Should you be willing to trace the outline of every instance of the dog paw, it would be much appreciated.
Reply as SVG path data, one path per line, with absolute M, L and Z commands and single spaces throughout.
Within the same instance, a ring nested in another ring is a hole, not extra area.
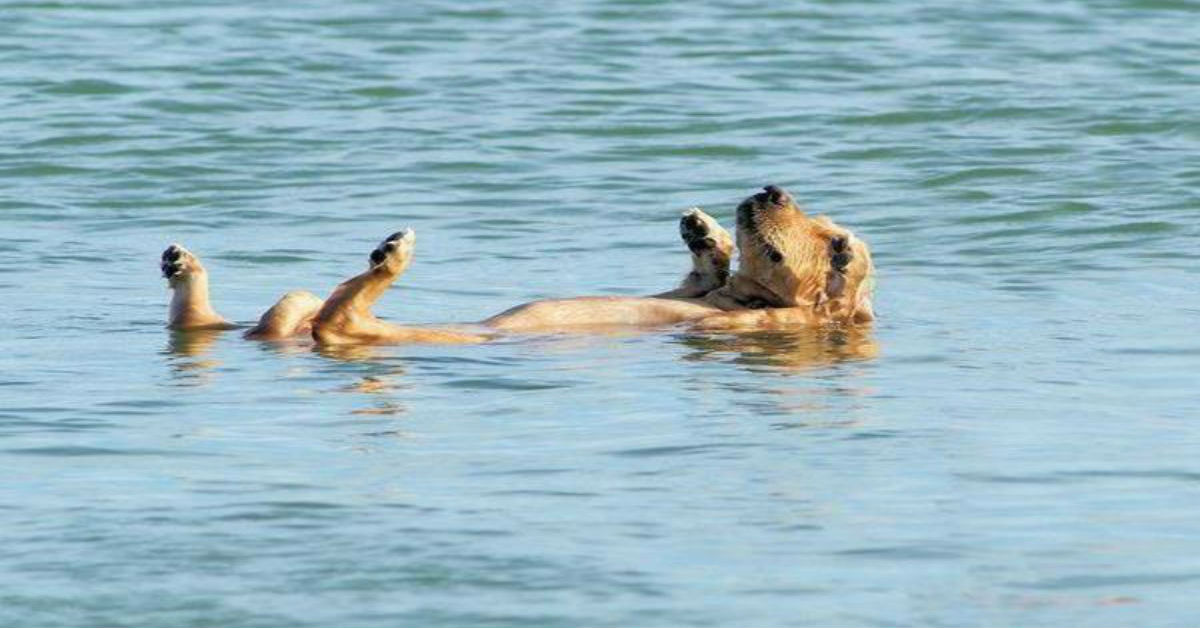
M 181 279 L 204 270 L 198 258 L 184 247 L 176 243 L 171 245 L 165 249 L 161 256 L 160 268 L 164 277 L 169 280 Z
M 685 211 L 680 220 L 680 235 L 692 254 L 693 268 L 675 293 L 682 296 L 691 297 L 702 296 L 708 292 L 724 285 L 728 278 L 730 264 L 734 246 L 733 238 L 717 221 L 698 208 L 693 208 Z
M 847 268 L 853 259 L 853 254 L 850 248 L 848 235 L 833 235 L 830 240 L 829 249 L 831 270 L 827 274 L 827 279 L 825 292 L 831 300 L 842 296 L 847 283 L 845 275 Z
M 850 249 L 848 243 L 848 237 L 839 235 L 831 238 L 830 245 L 831 264 L 836 271 L 840 272 L 844 272 L 849 264 L 853 259 L 853 254 Z
M 370 266 L 372 270 L 379 270 L 398 274 L 404 270 L 411 260 L 415 243 L 415 231 L 408 227 L 398 232 L 391 234 L 370 253 Z
M 728 256 L 733 247 L 733 239 L 727 231 L 714 219 L 698 208 L 692 208 L 684 212 L 680 220 L 680 233 L 684 242 L 693 253 L 699 255 L 711 251 L 722 253 Z

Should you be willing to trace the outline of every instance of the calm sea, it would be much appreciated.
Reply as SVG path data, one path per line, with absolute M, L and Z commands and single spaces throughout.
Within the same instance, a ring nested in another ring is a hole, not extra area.
M 809 2 L 579 0 L 572 2 L 2 1 L 0 15 L 0 624 L 18 626 L 611 626 L 1197 625 L 1200 545 L 1200 4 L 1192 0 Z M 800 331 L 705 335 L 682 332 L 512 339 L 483 347 L 400 346 L 336 351 L 245 342 L 236 333 L 172 335 L 163 329 L 167 294 L 156 265 L 160 250 L 178 240 L 207 260 L 218 310 L 249 322 L 286 289 L 324 292 L 362 267 L 376 241 L 406 225 L 420 233 L 416 262 L 377 309 L 391 321 L 474 321 L 519 302 L 546 296 L 649 293 L 670 288 L 688 266 L 674 227 L 680 210 L 700 204 L 732 228 L 734 204 L 767 182 L 781 185 L 872 243 L 879 269 L 878 325 L 867 334 Z

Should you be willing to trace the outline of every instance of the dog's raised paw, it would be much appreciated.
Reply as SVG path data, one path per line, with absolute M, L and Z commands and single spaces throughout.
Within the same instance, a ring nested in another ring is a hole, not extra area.
M 680 220 L 680 233 L 683 240 L 690 250 L 696 253 L 716 247 L 716 240 L 709 235 L 712 230 L 712 220 L 698 208 L 692 208 L 685 212 Z
M 199 266 L 197 258 L 189 251 L 181 245 L 173 243 L 164 250 L 161 257 L 160 268 L 165 279 L 173 279 L 181 277 Z
M 702 254 L 708 251 L 716 250 L 727 255 L 733 250 L 733 240 L 729 233 L 714 219 L 698 208 L 692 208 L 684 212 L 680 220 L 680 233 L 684 242 L 693 253 Z
M 834 269 L 839 272 L 844 272 L 853 258 L 853 254 L 848 247 L 848 239 L 844 236 L 835 236 L 830 240 L 831 259 L 831 263 Z
M 415 231 L 407 228 L 389 235 L 370 253 L 370 264 L 372 269 L 380 269 L 395 272 L 400 272 L 406 267 L 411 258 L 415 241 Z
M 683 213 L 680 219 L 679 227 L 681 237 L 691 252 L 693 268 L 679 288 L 671 293 L 676 296 L 698 297 L 725 284 L 729 275 L 729 268 L 734 246 L 733 238 L 717 221 L 698 208 L 691 208 Z

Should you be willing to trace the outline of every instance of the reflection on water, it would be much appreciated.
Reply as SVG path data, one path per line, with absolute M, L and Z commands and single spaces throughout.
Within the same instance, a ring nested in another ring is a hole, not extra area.
M 311 353 L 315 344 L 310 338 L 303 337 L 278 340 L 248 340 L 259 346 L 263 351 L 283 356 L 295 356 Z
M 377 395 L 386 394 L 398 388 L 398 386 L 390 377 L 375 375 L 368 375 L 355 382 L 347 385 L 339 389 L 345 392 L 357 392 L 366 394 Z M 397 375 L 401 375 L 405 372 L 400 368 L 398 368 L 393 372 Z
M 406 373 L 404 365 L 388 354 L 388 346 L 356 345 L 319 345 L 309 344 L 306 350 L 336 362 L 355 366 L 366 371 L 354 382 L 338 387 L 337 391 L 362 395 L 367 405 L 350 411 L 354 415 L 398 415 L 407 411 L 406 407 L 397 397 L 397 392 L 410 387 L 402 383 Z
M 340 391 L 361 394 L 370 405 L 350 411 L 355 415 L 398 415 L 407 411 L 406 407 L 397 397 L 397 392 L 408 387 L 401 383 L 401 378 L 405 373 L 403 367 L 389 367 L 386 372 L 364 375 L 358 380 L 339 389 Z
M 182 357 L 197 357 L 209 354 L 213 346 L 220 337 L 229 330 L 191 330 L 187 331 L 169 330 L 168 337 L 167 352 L 172 355 Z
M 862 370 L 833 368 L 839 365 L 871 361 L 879 355 L 880 349 L 869 328 L 841 328 L 827 327 L 716 334 L 681 334 L 673 340 L 690 350 L 682 359 L 689 362 L 718 362 L 735 365 L 752 374 L 784 374 L 792 377 L 763 379 L 751 388 L 744 382 L 731 379 L 727 386 L 732 391 L 753 393 L 753 399 L 742 401 L 759 418 L 769 418 L 773 429 L 814 428 L 860 428 L 869 420 L 861 411 L 862 401 L 874 391 L 866 385 Z
M 167 363 L 172 377 L 178 385 L 198 386 L 210 383 L 214 380 L 215 369 L 222 364 L 221 360 L 210 356 L 213 346 L 229 330 L 191 330 L 187 331 L 169 330 L 165 353 L 169 356 Z
M 351 363 L 362 362 L 369 362 L 380 359 L 384 347 L 369 345 L 312 345 L 312 350 L 323 357 L 338 361 Z
M 869 360 L 879 356 L 879 347 L 869 328 L 796 328 L 798 329 L 758 331 L 723 334 L 682 334 L 676 337 L 678 343 L 693 350 L 683 358 L 690 361 L 728 360 L 748 368 L 765 367 L 782 371 L 802 372 L 843 362 Z

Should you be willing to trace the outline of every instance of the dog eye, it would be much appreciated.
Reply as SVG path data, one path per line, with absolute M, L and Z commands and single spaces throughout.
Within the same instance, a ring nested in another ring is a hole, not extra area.
M 784 256 L 777 250 L 771 250 L 768 255 L 771 261 L 775 263 L 780 263 L 784 260 Z
M 831 246 L 832 250 L 836 253 L 841 253 L 846 249 L 847 241 L 845 237 L 838 236 L 831 239 Z

